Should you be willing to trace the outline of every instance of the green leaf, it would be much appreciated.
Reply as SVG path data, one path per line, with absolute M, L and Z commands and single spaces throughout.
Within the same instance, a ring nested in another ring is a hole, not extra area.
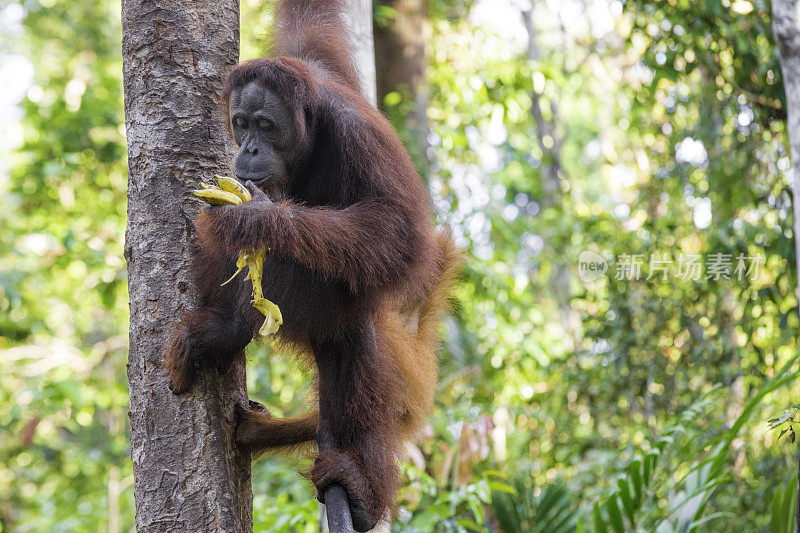
M 624 525 L 617 498 L 616 493 L 613 493 L 608 499 L 605 506 L 609 516 L 610 523 L 615 532 L 616 533 L 624 533 Z
M 608 529 L 606 524 L 603 518 L 601 510 L 599 503 L 596 502 L 593 507 L 592 513 L 593 521 L 594 533 L 607 533 Z
M 488 481 L 487 484 L 491 491 L 497 492 L 501 492 L 514 495 L 518 494 L 516 490 L 511 486 L 504 482 L 498 481 Z
M 784 490 L 784 496 L 781 507 L 781 513 L 784 518 L 785 530 L 787 533 L 791 533 L 795 528 L 795 516 L 797 500 L 797 492 L 798 488 L 796 479 L 793 479 L 788 482 Z
M 783 514 L 782 503 L 782 495 L 783 491 L 780 485 L 773 494 L 771 503 L 770 522 L 769 529 L 770 527 L 770 533 L 785 533 L 785 515 Z
M 626 480 L 622 478 L 617 478 L 617 484 L 619 488 L 619 495 L 623 508 L 631 523 L 635 525 L 634 514 L 634 504 L 630 492 L 629 486 Z
M 641 459 L 636 459 L 630 464 L 629 469 L 630 478 L 634 491 L 633 500 L 634 506 L 638 508 L 641 505 L 643 492 L 643 487 L 641 470 L 643 466 Z
M 461 518 L 456 521 L 461 526 L 471 530 L 481 532 L 479 531 L 484 531 L 484 528 L 474 521 L 465 518 Z

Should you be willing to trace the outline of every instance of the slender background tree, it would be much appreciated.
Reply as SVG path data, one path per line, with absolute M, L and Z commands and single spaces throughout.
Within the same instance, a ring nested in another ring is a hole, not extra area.
M 348 2 L 349 10 L 345 15 L 348 28 L 352 54 L 361 83 L 362 92 L 370 103 L 376 105 L 376 81 L 375 58 L 372 21 L 372 0 L 352 0 Z
M 377 3 L 378 13 L 374 22 L 375 59 L 377 80 L 377 101 L 382 110 L 390 112 L 391 105 L 396 105 L 402 102 L 411 104 L 398 112 L 390 115 L 395 122 L 399 122 L 405 143 L 415 162 L 423 173 L 428 173 L 428 163 L 426 153 L 428 128 L 426 115 L 429 96 L 429 89 L 426 82 L 426 69 L 428 62 L 428 43 L 433 35 L 429 18 L 429 0 L 386 0 Z
M 790 149 L 791 167 L 791 187 L 793 199 L 793 222 L 795 254 L 795 266 L 800 265 L 800 193 L 800 12 L 800 3 L 796 0 L 772 0 L 772 26 L 780 60 L 788 116 L 786 130 Z M 800 533 L 800 491 L 799 489 L 796 510 L 796 532 Z M 800 488 L 800 455 L 798 461 L 798 488 Z M 800 302 L 800 283 L 797 284 L 798 300 Z M 800 279 L 800 268 L 796 268 L 799 281 Z

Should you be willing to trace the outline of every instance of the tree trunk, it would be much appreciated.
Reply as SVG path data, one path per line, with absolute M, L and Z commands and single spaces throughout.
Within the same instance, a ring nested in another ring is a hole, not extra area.
M 394 9 L 397 17 L 385 26 L 374 25 L 375 55 L 378 99 L 381 103 L 387 94 L 405 86 L 415 97 L 418 88 L 424 85 L 426 76 L 427 56 L 427 45 L 432 32 L 428 18 L 428 0 L 386 0 L 382 3 Z
M 541 200 L 543 208 L 552 207 L 561 208 L 564 201 L 564 195 L 561 183 L 563 171 L 561 159 L 561 148 L 563 139 L 557 128 L 558 110 L 555 102 L 550 103 L 551 120 L 546 120 L 542 111 L 542 95 L 533 87 L 530 93 L 531 101 L 530 112 L 536 126 L 536 139 L 542 154 L 542 163 L 541 167 L 543 187 L 543 196 Z M 580 318 L 570 305 L 570 271 L 560 258 L 556 258 L 553 263 L 550 279 L 551 292 L 558 308 L 571 350 L 577 349 L 580 342 Z M 526 53 L 526 59 L 537 68 L 542 56 L 537 41 L 537 34 L 534 22 L 534 2 L 530 2 L 521 12 L 528 38 Z
M 791 160 L 793 207 L 793 229 L 796 259 L 796 268 L 798 279 L 797 296 L 800 303 L 800 20 L 798 20 L 798 11 L 800 4 L 797 0 L 772 0 L 773 30 L 778 49 L 788 113 L 787 130 L 789 138 Z M 800 491 L 799 489 L 796 516 L 796 531 L 800 533 Z M 800 487 L 800 454 L 798 460 L 798 483 Z
M 180 397 L 171 394 L 161 365 L 162 346 L 181 312 L 192 309 L 197 295 L 190 275 L 192 220 L 199 206 L 189 194 L 204 179 L 216 173 L 227 174 L 235 152 L 217 108 L 226 73 L 237 63 L 239 40 L 237 0 L 198 0 L 194 2 L 123 0 L 122 8 L 125 109 L 129 162 L 128 221 L 125 254 L 128 264 L 130 303 L 130 347 L 128 371 L 131 407 L 131 452 L 135 481 L 136 529 L 145 532 L 246 532 L 252 530 L 252 502 L 249 455 L 238 452 L 233 444 L 233 403 L 246 400 L 243 361 L 224 377 L 213 373 L 202 377 L 193 391 Z
M 348 0 L 349 10 L 345 17 L 348 30 L 352 56 L 361 82 L 362 92 L 365 97 L 371 104 L 376 105 L 376 79 L 372 16 L 372 0 Z
M 429 4 L 428 0 L 385 0 L 385 5 L 392 7 L 396 13 L 396 18 L 386 25 L 374 27 L 375 41 L 375 59 L 377 74 L 377 97 L 379 104 L 383 107 L 385 95 L 396 90 L 413 99 L 414 105 L 412 112 L 405 119 L 405 128 L 414 135 L 408 141 L 412 157 L 426 175 L 430 165 L 426 155 L 428 130 L 427 113 L 429 98 L 426 76 L 426 70 L 428 62 L 427 45 L 432 35 L 432 29 L 428 18 Z
M 773 30 L 778 48 L 784 88 L 786 97 L 788 116 L 787 132 L 789 136 L 792 174 L 793 210 L 794 217 L 793 224 L 796 258 L 798 264 L 800 264 L 800 20 L 798 20 L 798 11 L 800 4 L 797 0 L 773 0 L 772 4 L 773 16 Z M 798 299 L 800 302 L 800 268 L 797 268 L 798 280 Z

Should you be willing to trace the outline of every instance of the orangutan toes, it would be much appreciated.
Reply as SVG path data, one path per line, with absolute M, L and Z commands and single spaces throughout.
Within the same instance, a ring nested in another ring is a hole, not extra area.
M 259 432 L 263 427 L 264 421 L 273 418 L 268 409 L 263 404 L 249 399 L 247 407 L 240 403 L 236 403 L 234 407 L 235 425 L 236 425 L 235 436 L 236 445 L 246 449 L 252 450 L 258 446 L 255 446 Z
M 357 463 L 355 463 L 348 454 L 332 449 L 320 452 L 311 470 L 312 481 L 318 490 L 318 499 L 324 504 L 324 493 L 331 486 L 336 484 L 340 485 L 346 490 L 353 524 L 355 530 L 361 532 L 369 531 L 375 527 L 379 519 L 379 512 L 370 505 L 372 498 L 370 497 L 371 491 Z
M 248 400 L 249 410 L 253 412 L 264 414 L 271 417 L 271 413 L 268 410 L 265 405 L 264 405 L 259 402 L 252 400 Z

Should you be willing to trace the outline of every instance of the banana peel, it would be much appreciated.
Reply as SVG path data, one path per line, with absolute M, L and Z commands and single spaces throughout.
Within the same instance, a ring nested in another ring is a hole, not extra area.
M 259 334 L 263 336 L 267 336 L 275 334 L 283 322 L 282 316 L 279 308 L 276 304 L 265 298 L 253 299 L 252 306 L 264 314 L 266 318 L 259 330 Z
M 243 270 L 247 265 L 248 258 L 249 254 L 243 251 L 241 251 L 236 263 L 237 270 L 235 272 L 228 280 L 221 284 L 221 286 L 224 286 L 231 282 L 235 278 L 236 278 L 239 273 L 243 271 Z
M 266 254 L 266 249 L 259 250 L 241 251 L 236 264 L 237 270 L 230 279 L 226 281 L 223 285 L 228 283 L 247 267 L 248 271 L 246 279 L 252 281 L 252 290 L 253 298 L 250 304 L 265 316 L 265 321 L 259 329 L 259 334 L 263 336 L 267 336 L 275 334 L 283 322 L 282 315 L 278 306 L 274 303 L 263 296 L 263 291 L 261 283 L 263 275 L 263 265 Z

